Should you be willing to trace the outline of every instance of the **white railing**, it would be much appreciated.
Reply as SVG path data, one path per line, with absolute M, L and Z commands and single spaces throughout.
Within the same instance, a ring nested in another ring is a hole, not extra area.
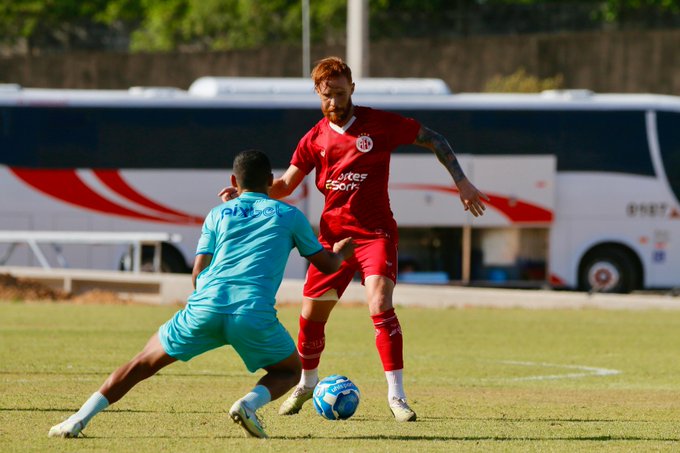
M 132 265 L 130 270 L 134 273 L 140 273 L 142 264 L 142 246 L 149 245 L 154 247 L 153 269 L 157 272 L 161 271 L 161 251 L 163 242 L 169 242 L 176 243 L 181 241 L 181 236 L 176 234 L 153 232 L 95 232 L 73 231 L 0 231 L 0 243 L 10 243 L 9 247 L 0 259 L 0 266 L 5 265 L 18 245 L 26 243 L 42 267 L 47 270 L 52 268 L 47 258 L 40 247 L 40 244 L 48 244 L 52 246 L 56 254 L 57 260 L 61 267 L 67 267 L 65 258 L 62 253 L 61 246 L 67 244 L 90 245 L 104 245 L 127 244 L 130 248 L 132 260 Z

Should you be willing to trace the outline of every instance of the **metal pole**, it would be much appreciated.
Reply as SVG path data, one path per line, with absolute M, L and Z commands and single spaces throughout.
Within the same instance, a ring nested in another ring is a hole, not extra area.
M 462 236 L 462 282 L 466 285 L 470 283 L 471 275 L 471 235 L 472 229 L 470 223 L 463 225 Z
M 309 0 L 302 0 L 302 77 L 308 77 L 310 73 L 310 27 Z
M 133 259 L 132 272 L 136 274 L 140 273 L 141 269 L 142 255 L 142 246 L 141 241 L 135 241 L 133 244 Z
M 351 67 L 354 78 L 369 77 L 369 34 L 368 30 L 369 26 L 368 15 L 368 0 L 348 0 L 347 27 L 347 63 Z

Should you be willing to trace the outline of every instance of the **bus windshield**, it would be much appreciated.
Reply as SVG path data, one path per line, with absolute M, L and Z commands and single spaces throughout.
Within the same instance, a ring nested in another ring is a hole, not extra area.
M 662 158 L 669 184 L 678 202 L 680 202 L 680 112 L 658 112 L 657 120 L 660 149 Z

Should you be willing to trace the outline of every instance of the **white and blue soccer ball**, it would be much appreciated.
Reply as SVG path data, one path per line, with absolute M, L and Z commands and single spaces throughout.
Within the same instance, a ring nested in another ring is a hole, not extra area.
M 358 407 L 360 399 L 360 393 L 358 388 L 350 379 L 345 376 L 337 375 L 331 375 L 319 381 L 314 390 L 313 397 L 313 404 L 317 412 L 323 417 L 330 420 L 348 419 L 355 413 Z

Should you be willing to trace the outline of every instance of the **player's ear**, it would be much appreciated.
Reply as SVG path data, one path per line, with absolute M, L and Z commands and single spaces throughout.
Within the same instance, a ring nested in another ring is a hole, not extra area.
M 355 88 L 355 84 L 353 81 L 351 85 L 350 95 L 352 95 L 354 92 Z
M 270 173 L 268 180 L 268 187 L 271 187 L 273 184 L 274 177 L 273 173 Z
M 232 186 L 238 189 L 238 185 L 237 180 L 234 174 L 232 174 L 231 177 L 231 182 Z

